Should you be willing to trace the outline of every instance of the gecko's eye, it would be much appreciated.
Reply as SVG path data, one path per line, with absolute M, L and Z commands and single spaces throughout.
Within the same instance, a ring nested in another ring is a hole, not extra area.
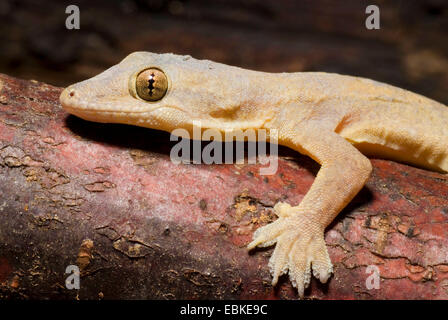
M 166 76 L 163 71 L 156 68 L 150 68 L 144 70 L 137 75 L 136 82 L 136 92 L 140 98 L 149 101 L 157 101 L 163 98 L 166 93 L 168 86 L 168 81 Z

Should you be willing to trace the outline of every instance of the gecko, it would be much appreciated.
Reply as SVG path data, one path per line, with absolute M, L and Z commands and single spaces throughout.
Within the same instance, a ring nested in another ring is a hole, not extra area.
M 181 127 L 191 133 L 199 121 L 203 129 L 210 128 L 224 132 L 230 130 L 278 130 L 277 142 L 311 158 L 321 165 L 310 188 L 299 204 L 295 206 L 280 201 L 272 208 L 278 218 L 273 222 L 257 229 L 247 249 L 276 245 L 268 263 L 274 287 L 282 274 L 288 274 L 291 282 L 302 299 L 313 275 L 325 284 L 333 272 L 333 266 L 329 256 L 324 238 L 325 229 L 364 186 L 373 169 L 368 156 L 394 160 L 441 173 L 448 173 L 448 109 L 445 105 L 415 93 L 366 78 L 321 72 L 272 73 L 250 70 L 186 56 L 135 51 L 119 63 L 94 77 L 65 88 L 60 97 L 61 105 L 67 112 L 86 120 L 97 122 L 130 124 L 170 132 Z

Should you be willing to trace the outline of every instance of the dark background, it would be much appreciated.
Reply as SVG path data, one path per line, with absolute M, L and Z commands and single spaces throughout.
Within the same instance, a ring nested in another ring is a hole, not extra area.
M 399 86 L 448 104 L 448 0 L 398 0 L 394 1 L 332 0 L 275 1 L 235 0 L 170 0 L 60 1 L 0 0 L 0 72 L 26 79 L 34 79 L 62 86 L 88 78 L 115 64 L 132 51 L 173 52 L 258 70 L 276 72 L 311 71 L 325 71 L 366 77 Z M 65 26 L 65 7 L 70 4 L 78 4 L 81 14 L 81 30 L 67 30 Z M 370 4 L 379 5 L 381 14 L 381 30 L 367 30 L 365 26 L 365 8 Z

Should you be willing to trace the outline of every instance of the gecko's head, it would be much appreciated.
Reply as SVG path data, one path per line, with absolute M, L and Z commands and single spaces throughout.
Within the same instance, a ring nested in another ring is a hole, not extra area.
M 247 95 L 247 80 L 239 68 L 224 65 L 205 60 L 197 60 L 187 56 L 181 56 L 170 54 L 157 54 L 146 52 L 135 52 L 113 67 L 92 78 L 68 87 L 61 94 L 60 101 L 65 110 L 84 119 L 98 122 L 125 123 L 170 131 L 177 128 L 191 129 L 193 121 L 201 121 L 205 127 L 213 127 L 217 123 L 228 122 L 230 126 L 245 115 L 238 114 L 244 106 L 241 97 Z

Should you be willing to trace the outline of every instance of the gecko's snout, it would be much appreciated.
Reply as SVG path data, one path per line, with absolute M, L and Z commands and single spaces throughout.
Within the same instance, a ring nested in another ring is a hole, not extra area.
M 61 104 L 63 108 L 70 107 L 72 104 L 73 106 L 73 101 L 76 96 L 76 92 L 74 88 L 72 86 L 68 86 L 70 87 L 65 88 L 62 92 L 59 99 Z
M 71 113 L 75 110 L 84 109 L 87 105 L 87 103 L 81 99 L 79 92 L 74 86 L 70 86 L 66 88 L 65 88 L 62 92 L 59 99 L 62 106 L 67 112 Z

